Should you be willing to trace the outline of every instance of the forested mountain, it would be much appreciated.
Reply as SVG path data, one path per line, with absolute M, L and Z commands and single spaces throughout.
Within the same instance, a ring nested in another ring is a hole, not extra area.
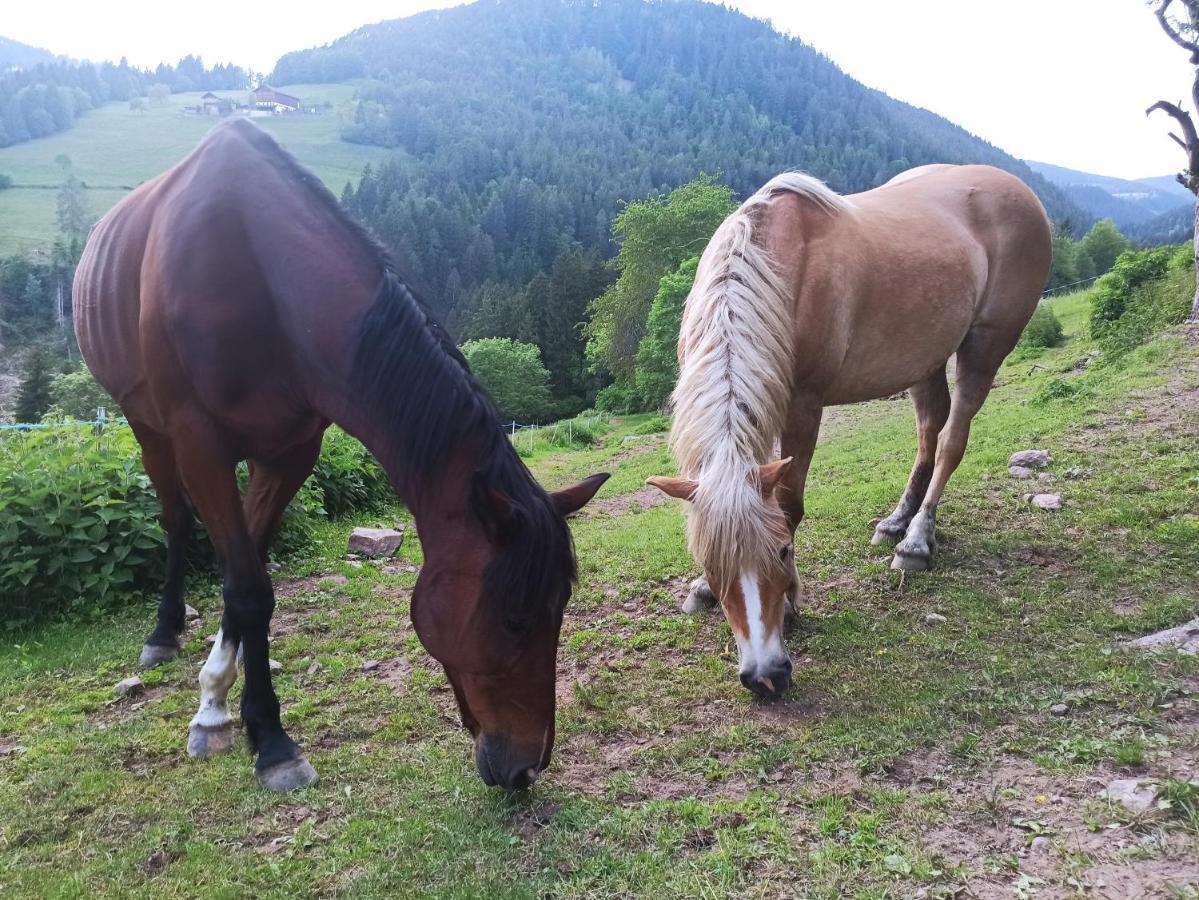
M 1034 161 L 1027 161 L 1031 168 L 1062 189 L 1080 206 L 1097 219 L 1111 218 L 1119 228 L 1130 233 L 1144 232 L 1148 238 L 1164 227 L 1162 223 L 1173 222 L 1185 216 L 1185 210 L 1194 210 L 1194 196 L 1171 176 L 1129 180 L 1100 175 Z
M 469 319 L 474 302 L 498 283 L 518 290 L 575 242 L 604 256 L 612 255 L 610 224 L 621 202 L 668 191 L 704 173 L 716 173 L 743 197 L 781 170 L 802 167 L 845 193 L 867 189 L 912 166 L 933 162 L 988 162 L 1017 173 L 1039 193 L 1053 217 L 1084 230 L 1092 218 L 1026 165 L 932 113 L 903 104 L 861 85 L 809 46 L 727 8 L 693 0 L 482 0 L 475 4 L 364 27 L 325 47 L 288 54 L 278 62 L 272 81 L 290 83 L 364 78 L 354 116 L 343 135 L 347 140 L 385 145 L 400 150 L 391 162 L 368 173 L 343 199 L 392 247 L 400 267 L 452 324 Z
M 42 64 L 51 64 L 56 61 L 56 57 L 48 51 L 0 36 L 0 73 L 16 68 L 26 68 Z
M 233 89 L 247 86 L 250 77 L 244 69 L 223 63 L 207 69 L 200 58 L 189 55 L 173 66 L 160 64 L 154 71 L 132 68 L 123 58 L 119 64 L 107 62 L 101 64 L 60 62 L 0 71 L 0 147 L 47 136 L 70 128 L 77 116 L 99 104 L 113 100 L 125 101 L 145 94 L 151 85 L 163 83 L 173 91 Z

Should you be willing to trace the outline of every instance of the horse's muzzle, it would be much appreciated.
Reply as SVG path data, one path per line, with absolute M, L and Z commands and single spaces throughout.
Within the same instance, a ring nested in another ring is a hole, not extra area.
M 790 687 L 792 675 L 792 662 L 785 657 L 768 665 L 739 672 L 740 681 L 747 690 L 762 698 L 778 698 Z
M 541 771 L 540 760 L 531 762 L 519 758 L 521 754 L 513 752 L 511 741 L 506 738 L 483 734 L 477 739 L 475 747 L 475 760 L 477 769 L 482 780 L 489 786 L 497 786 L 510 790 L 524 790 L 532 786 Z

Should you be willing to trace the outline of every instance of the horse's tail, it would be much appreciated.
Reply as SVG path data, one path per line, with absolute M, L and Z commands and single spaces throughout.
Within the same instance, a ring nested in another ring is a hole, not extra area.
M 832 214 L 847 207 L 848 202 L 814 178 L 798 173 L 783 173 L 770 181 L 721 224 L 704 252 L 684 312 L 681 330 L 681 373 L 673 394 L 674 418 L 670 441 L 682 474 L 699 482 L 689 516 L 689 540 L 695 557 L 712 565 L 714 552 L 726 557 L 719 568 L 728 573 L 743 568 L 762 552 L 778 559 L 768 537 L 769 518 L 758 484 L 757 466 L 770 460 L 782 432 L 791 397 L 794 362 L 790 294 L 765 248 L 754 238 L 764 208 L 782 192 L 807 197 Z

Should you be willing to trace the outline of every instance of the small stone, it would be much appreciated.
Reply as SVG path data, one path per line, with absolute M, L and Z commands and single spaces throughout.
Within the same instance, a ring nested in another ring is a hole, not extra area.
M 1156 801 L 1158 793 L 1156 787 L 1151 784 L 1143 783 L 1137 779 L 1118 779 L 1109 783 L 1100 795 L 1112 802 L 1117 802 L 1130 811 L 1136 813 L 1144 812 L 1150 809 Z
M 637 604 L 633 602 L 628 602 L 630 603 L 625 603 L 622 607 L 623 611 L 629 613 L 634 613 L 637 609 Z
M 1009 473 L 1011 477 L 1022 480 L 1031 479 L 1034 475 L 1033 469 L 1023 466 L 1013 465 L 1009 467 Z
M 217 643 L 218 635 L 214 634 L 206 637 L 205 639 L 206 645 L 213 646 Z
M 387 575 L 395 576 L 401 574 L 401 569 L 396 566 L 388 565 L 381 568 L 381 573 Z
M 1050 484 L 1056 481 L 1056 477 L 1050 472 L 1039 472 L 1036 477 L 1038 482 Z
M 318 586 L 325 587 L 335 586 L 339 587 L 349 585 L 349 578 L 341 573 L 329 575 L 321 579 Z
M 1089 479 L 1094 475 L 1091 469 L 1080 467 L 1073 467 L 1064 472 L 1064 477 L 1068 480 L 1084 480 Z
M 393 556 L 403 543 L 404 531 L 387 528 L 355 528 L 350 535 L 348 549 L 353 553 L 370 558 L 389 558 Z
M 272 674 L 282 673 L 283 669 L 283 665 L 278 660 L 270 659 L 268 663 L 269 669 Z
M 1049 707 L 1049 711 L 1053 716 L 1062 717 L 1067 715 L 1070 710 L 1070 706 L 1066 703 L 1056 703 Z
M 362 663 L 361 668 L 363 672 L 368 672 L 373 671 L 379 667 L 380 663 L 378 660 L 367 660 Z
M 361 569 L 363 566 L 363 562 L 359 560 L 351 560 L 346 563 L 352 568 L 357 569 Z
M 268 573 L 276 573 L 282 570 L 282 565 L 277 562 L 270 562 L 266 564 L 266 569 Z
M 191 606 L 185 604 L 185 619 L 188 621 L 194 621 L 200 618 L 199 612 Z
M 1044 468 L 1052 462 L 1052 457 L 1048 450 L 1033 450 L 1020 451 L 1011 455 L 1008 462 L 1009 466 L 1018 466 L 1032 468 Z
M 307 674 L 311 676 L 311 675 L 315 675 L 321 671 L 324 667 L 318 662 L 313 662 L 307 669 Z
M 114 693 L 121 697 L 137 695 L 144 691 L 145 686 L 140 678 L 134 676 L 123 680 L 116 684 L 114 688 Z
M 1048 853 L 1052 848 L 1052 842 L 1050 838 L 1042 835 L 1034 838 L 1030 845 L 1030 850 L 1035 853 Z
M 27 748 L 23 746 L 14 744 L 8 745 L 0 745 L 0 758 L 19 755 L 25 753 Z
M 947 623 L 947 617 L 941 614 L 930 612 L 924 618 L 925 624 L 931 626 L 935 626 Z
M 1100 354 L 1100 349 L 1094 349 L 1087 355 L 1091 358 L 1097 358 Z
M 1059 495 L 1053 494 L 1037 494 L 1029 497 L 1028 502 L 1032 505 L 1040 509 L 1047 510 L 1059 510 L 1063 508 L 1063 500 Z

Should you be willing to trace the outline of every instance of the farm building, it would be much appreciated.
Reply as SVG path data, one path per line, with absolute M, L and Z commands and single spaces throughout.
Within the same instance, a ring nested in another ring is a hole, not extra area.
M 265 110 L 277 113 L 282 113 L 299 111 L 301 107 L 301 99 L 276 90 L 264 83 L 251 93 L 251 105 L 258 110 Z
M 230 99 L 220 97 L 210 91 L 201 96 L 198 110 L 202 115 L 217 116 L 226 116 L 232 113 L 234 109 L 234 104 Z

